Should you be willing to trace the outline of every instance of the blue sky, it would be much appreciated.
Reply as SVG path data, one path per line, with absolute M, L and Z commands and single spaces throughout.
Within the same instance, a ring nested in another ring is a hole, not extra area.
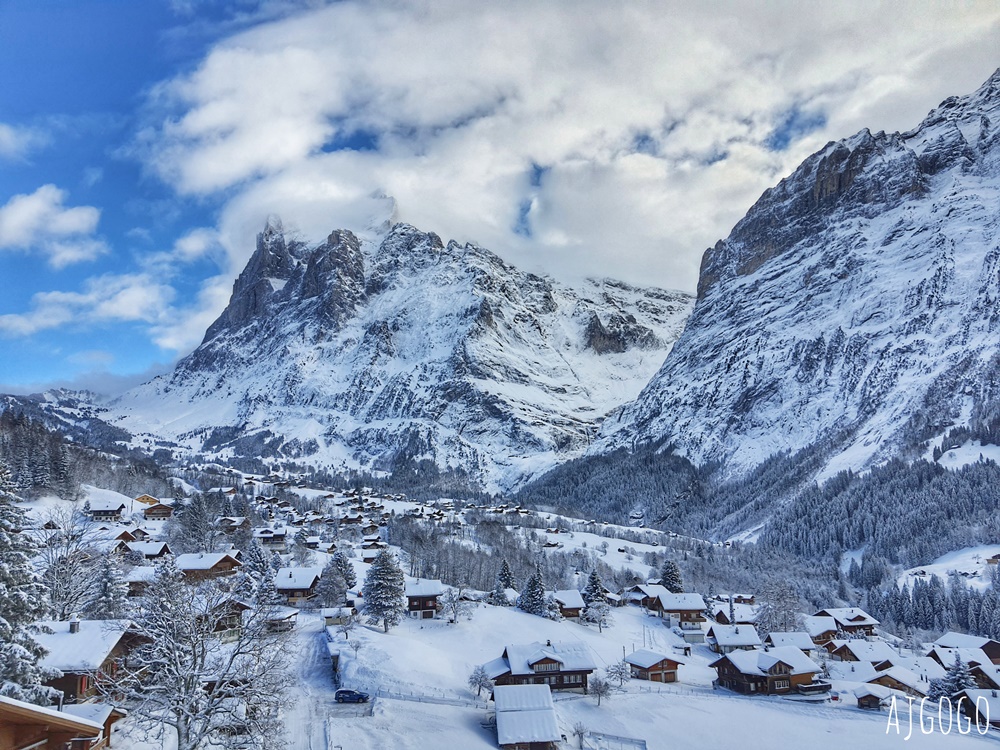
M 1000 10 L 995 3 L 934 4 L 850 3 L 803 12 L 797 3 L 761 3 L 750 13 L 742 3 L 647 4 L 625 8 L 585 0 L 571 10 L 556 2 L 465 3 L 451 0 L 381 3 L 304 0 L 142 0 L 0 0 L 0 347 L 0 391 L 25 391 L 58 384 L 112 391 L 167 368 L 195 346 L 223 306 L 267 216 L 275 212 L 298 235 L 317 241 L 338 226 L 360 230 L 390 210 L 374 193 L 394 196 L 399 218 L 448 238 L 480 242 L 516 264 L 562 278 L 611 274 L 638 283 L 693 290 L 701 252 L 728 232 L 760 193 L 824 143 L 859 130 L 911 128 L 945 96 L 973 91 L 1000 63 Z

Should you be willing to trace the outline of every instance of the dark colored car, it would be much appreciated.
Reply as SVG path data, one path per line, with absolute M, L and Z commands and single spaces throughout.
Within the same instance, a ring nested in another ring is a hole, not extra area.
M 369 694 L 349 689 L 340 689 L 336 691 L 335 698 L 336 702 L 340 703 L 347 702 L 354 702 L 358 703 L 367 702 L 369 699 Z

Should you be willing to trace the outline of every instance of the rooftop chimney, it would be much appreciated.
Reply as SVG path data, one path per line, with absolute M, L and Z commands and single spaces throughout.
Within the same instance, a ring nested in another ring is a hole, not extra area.
M 69 632 L 72 634 L 78 633 L 80 628 L 80 621 L 77 615 L 73 615 L 73 616 L 69 622 Z

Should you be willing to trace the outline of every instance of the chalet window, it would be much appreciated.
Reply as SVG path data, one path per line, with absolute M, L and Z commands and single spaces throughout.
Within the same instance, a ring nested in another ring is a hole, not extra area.
M 564 676 L 564 682 L 567 684 L 582 684 L 582 676 L 577 674 L 572 674 Z
M 774 680 L 774 689 L 787 689 L 790 685 L 790 681 L 786 679 L 779 680 Z
M 536 663 L 533 667 L 535 672 L 550 672 L 559 671 L 559 664 L 551 662 L 549 663 L 542 662 L 540 663 Z

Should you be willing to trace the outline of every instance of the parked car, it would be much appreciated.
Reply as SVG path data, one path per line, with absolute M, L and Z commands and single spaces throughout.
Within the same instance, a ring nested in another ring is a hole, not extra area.
M 349 689 L 340 689 L 336 691 L 335 698 L 336 702 L 340 703 L 347 702 L 354 702 L 358 703 L 367 702 L 369 699 L 369 694 L 362 692 Z

